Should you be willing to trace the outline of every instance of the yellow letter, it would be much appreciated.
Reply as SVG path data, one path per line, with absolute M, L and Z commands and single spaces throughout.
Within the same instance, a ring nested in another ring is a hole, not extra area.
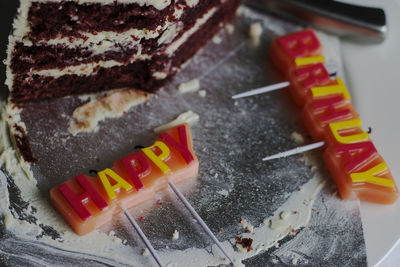
M 312 64 L 322 62 L 326 61 L 325 60 L 324 56 L 313 56 L 315 57 L 298 58 L 295 59 L 295 62 L 296 66 L 299 66 Z
M 368 133 L 367 133 L 363 131 L 361 133 L 347 136 L 341 136 L 338 132 L 339 130 L 344 129 L 348 129 L 355 128 L 357 127 L 361 129 L 361 120 L 359 119 L 352 119 L 354 120 L 349 120 L 332 123 L 328 124 L 335 138 L 338 142 L 346 144 L 351 143 L 355 143 L 368 140 Z
M 162 161 L 166 159 L 167 159 L 170 154 L 170 150 L 169 149 L 164 143 L 160 141 L 156 141 L 151 147 L 148 147 L 141 150 L 145 153 L 145 154 L 163 173 L 167 173 L 171 169 Z M 161 154 L 157 156 L 152 149 L 155 147 L 157 147 L 161 150 Z
M 107 168 L 106 169 L 98 173 L 98 175 L 110 199 L 114 199 L 116 197 L 115 190 L 121 188 L 121 187 L 128 191 L 132 189 L 132 186 L 127 182 L 111 169 Z M 111 178 L 115 181 L 116 181 L 116 184 L 112 186 L 111 185 L 107 177 L 108 176 Z
M 319 87 L 315 87 L 311 88 L 312 95 L 314 98 L 319 97 L 336 94 L 342 93 L 345 99 L 350 99 L 350 96 L 345 85 L 344 84 L 341 78 L 337 78 L 337 85 L 332 85 Z
M 355 183 L 359 183 L 364 182 L 381 186 L 393 188 L 394 186 L 394 182 L 390 179 L 389 179 L 378 177 L 375 176 L 387 171 L 388 169 L 386 162 L 382 162 L 369 170 L 365 172 L 359 173 L 354 173 L 350 174 L 351 180 Z

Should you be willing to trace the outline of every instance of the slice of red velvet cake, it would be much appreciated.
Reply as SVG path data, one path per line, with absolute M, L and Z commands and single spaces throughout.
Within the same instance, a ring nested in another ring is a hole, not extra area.
M 218 31 L 222 22 L 226 22 L 234 16 L 240 0 L 31 0 L 21 0 L 20 8 L 14 24 L 14 34 L 10 36 L 7 63 L 7 84 L 10 90 L 11 100 L 17 102 L 83 93 L 87 93 L 128 86 L 134 86 L 144 91 L 153 92 L 165 84 L 168 79 L 174 75 L 182 64 L 191 57 Z

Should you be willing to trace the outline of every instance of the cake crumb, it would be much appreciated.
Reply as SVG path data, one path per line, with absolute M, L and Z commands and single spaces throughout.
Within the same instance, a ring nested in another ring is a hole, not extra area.
M 218 44 L 220 44 L 222 42 L 222 38 L 220 36 L 216 35 L 212 38 L 213 43 Z
M 10 227 L 11 223 L 12 220 L 10 215 L 6 214 L 3 219 L 4 227 L 7 229 Z
M 175 230 L 172 236 L 172 240 L 176 240 L 179 239 L 179 233 L 175 228 Z
M 270 229 L 274 230 L 288 228 L 290 227 L 289 223 L 286 221 L 281 219 L 277 219 L 275 220 L 271 220 L 270 222 L 270 226 L 269 224 Z
M 149 250 L 147 248 L 143 248 L 145 249 L 142 249 L 142 253 L 140 253 L 144 256 L 148 256 L 149 254 Z
M 156 72 L 151 75 L 156 79 L 159 80 L 165 79 L 168 75 L 168 73 L 164 72 Z
M 248 238 L 236 237 L 236 246 L 240 252 L 244 253 L 251 252 L 249 251 L 253 250 L 252 245 L 253 240 L 252 238 Z
M 280 218 L 283 220 L 288 221 L 288 220 L 290 216 L 290 212 L 286 211 L 282 211 L 280 214 Z
M 204 98 L 206 95 L 206 91 L 204 90 L 199 90 L 198 93 L 199 96 Z
M 74 110 L 68 130 L 74 136 L 81 132 L 96 132 L 99 128 L 98 123 L 108 118 L 117 118 L 123 115 L 131 108 L 143 103 L 148 99 L 150 95 L 144 92 L 129 88 L 120 89 L 104 93 L 95 94 L 89 97 L 89 102 L 80 106 Z
M 229 195 L 229 191 L 224 189 L 223 190 L 217 191 L 217 193 L 226 197 Z
M 245 264 L 241 263 L 243 262 L 239 260 L 234 260 L 233 266 L 238 267 L 245 267 Z
M 299 133 L 295 131 L 293 132 L 292 132 L 291 136 L 292 140 L 293 140 L 298 144 L 304 144 L 305 141 L 303 136 Z
M 228 24 L 225 25 L 225 29 L 228 34 L 233 34 L 234 30 L 234 26 L 233 25 L 228 23 Z
M 192 80 L 182 83 L 178 85 L 178 89 L 181 94 L 198 91 L 200 88 L 200 81 L 197 79 L 192 79 Z
M 248 32 L 249 36 L 254 43 L 257 44 L 259 43 L 263 30 L 262 26 L 260 22 L 255 22 L 257 23 L 253 23 L 249 26 L 249 30 Z
M 191 125 L 192 125 L 198 122 L 199 120 L 199 115 L 190 110 L 181 114 L 174 120 L 168 123 L 157 127 L 152 130 L 157 134 L 158 134 L 183 123 L 187 123 Z
M 247 220 L 242 217 L 240 223 L 244 229 L 245 228 L 247 231 L 252 232 L 254 230 L 254 226 L 250 224 Z

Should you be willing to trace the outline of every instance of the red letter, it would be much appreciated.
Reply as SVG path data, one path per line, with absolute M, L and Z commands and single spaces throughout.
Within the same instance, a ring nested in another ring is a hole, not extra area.
M 188 142 L 187 138 L 186 127 L 182 125 L 178 127 L 178 134 L 180 141 L 180 143 L 179 143 L 173 139 L 170 135 L 166 133 L 162 133 L 159 137 L 161 140 L 178 150 L 188 165 L 189 164 L 193 161 L 194 161 L 194 158 L 188 147 Z
M 338 95 L 338 96 L 316 101 L 312 104 L 312 108 L 317 112 L 315 113 L 323 113 L 319 118 L 319 119 L 323 124 L 328 123 L 336 121 L 339 119 L 344 119 L 345 120 L 348 116 L 352 114 L 351 110 L 347 108 L 343 109 L 339 108 L 345 106 L 346 103 L 342 95 Z
M 127 171 L 137 191 L 138 190 L 143 188 L 143 184 L 140 179 L 148 173 L 150 169 L 148 161 L 146 157 L 141 153 L 136 153 L 122 159 L 121 161 L 123 165 Z
M 349 144 L 342 145 L 335 147 L 336 153 L 341 154 L 345 154 L 347 161 L 346 167 L 345 167 L 347 172 L 351 173 L 368 163 L 368 159 L 369 159 L 378 153 L 376 149 L 371 141 L 366 142 Z
M 327 84 L 330 80 L 330 76 L 326 69 L 322 63 L 319 63 L 315 64 L 307 65 L 303 67 L 301 67 L 295 71 L 295 78 L 298 82 L 302 82 L 303 86 L 306 88 L 310 88 L 316 86 L 321 86 Z
M 301 31 L 299 32 L 282 37 L 279 40 L 280 45 L 281 45 L 285 52 L 293 58 L 313 56 L 317 54 L 320 54 L 321 50 L 321 46 L 319 41 L 314 32 L 314 31 L 308 29 L 308 30 Z
M 91 215 L 82 203 L 82 202 L 87 201 L 89 196 L 90 196 L 93 201 L 101 211 L 109 205 L 106 202 L 87 179 L 85 175 L 80 175 L 74 179 L 76 180 L 85 191 L 80 195 L 75 195 L 68 185 L 66 184 L 61 185 L 58 189 L 60 192 L 72 207 L 82 220 L 87 220 Z

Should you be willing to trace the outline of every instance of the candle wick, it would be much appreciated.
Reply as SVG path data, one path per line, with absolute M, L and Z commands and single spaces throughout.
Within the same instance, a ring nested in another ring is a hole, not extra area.
M 98 172 L 98 171 L 94 169 L 90 169 L 89 172 L 89 174 L 96 174 L 97 176 Z

